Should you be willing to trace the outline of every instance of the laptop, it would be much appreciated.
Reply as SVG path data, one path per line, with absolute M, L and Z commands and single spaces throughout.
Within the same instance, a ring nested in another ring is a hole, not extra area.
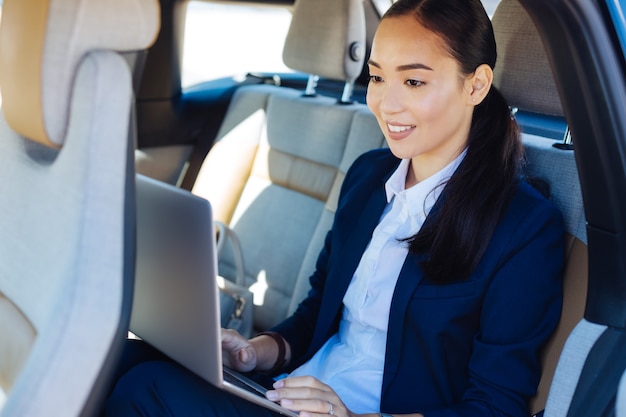
M 136 175 L 137 240 L 135 290 L 130 325 L 130 331 L 180 364 L 215 386 L 254 403 L 289 417 L 296 417 L 297 413 L 286 409 L 264 397 L 266 389 L 248 378 L 224 367 L 222 363 L 219 296 L 217 281 L 217 258 L 215 248 L 215 233 L 210 202 L 187 191 L 141 175 Z

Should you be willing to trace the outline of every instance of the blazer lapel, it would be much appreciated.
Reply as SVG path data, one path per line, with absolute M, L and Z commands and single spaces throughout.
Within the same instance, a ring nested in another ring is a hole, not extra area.
M 330 272 L 326 282 L 325 293 L 322 303 L 315 333 L 309 352 L 316 352 L 337 329 L 336 320 L 341 311 L 343 297 L 364 252 L 371 239 L 372 234 L 379 220 L 386 203 L 384 188 L 378 192 L 370 193 L 368 198 L 364 205 L 360 206 L 362 209 L 345 242 L 341 248 L 337 248 L 340 252 L 336 255 L 340 262 L 336 263 L 334 269 Z
M 424 278 L 423 270 L 419 267 L 419 263 L 423 256 L 409 254 L 405 259 L 395 288 L 390 310 L 390 315 L 388 325 L 385 361 L 385 367 L 383 380 L 382 395 L 384 396 L 386 389 L 392 381 L 392 376 L 396 374 L 398 369 L 400 356 L 398 352 L 402 344 L 402 338 L 404 327 L 404 317 L 411 299 L 416 289 Z

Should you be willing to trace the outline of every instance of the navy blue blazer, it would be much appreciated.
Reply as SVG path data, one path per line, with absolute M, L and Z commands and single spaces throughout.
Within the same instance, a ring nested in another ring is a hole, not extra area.
M 529 416 L 528 401 L 535 393 L 540 376 L 539 351 L 553 331 L 560 316 L 562 301 L 562 275 L 564 252 L 564 231 L 560 212 L 546 199 L 525 182 L 521 182 L 496 230 L 485 254 L 472 275 L 466 281 L 437 286 L 425 279 L 418 263 L 420 257 L 409 253 L 404 263 L 392 299 L 389 322 L 381 397 L 381 411 L 396 414 L 421 412 L 427 416 Z M 291 370 L 308 360 L 337 330 L 342 310 L 342 299 L 386 204 L 384 184 L 400 162 L 388 150 L 382 149 L 369 152 L 357 159 L 346 175 L 340 196 L 334 222 L 319 256 L 314 274 L 310 278 L 311 290 L 293 315 L 273 329 L 284 335 L 292 350 Z

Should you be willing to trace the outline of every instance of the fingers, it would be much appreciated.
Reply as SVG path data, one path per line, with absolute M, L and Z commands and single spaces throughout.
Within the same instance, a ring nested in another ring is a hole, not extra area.
M 283 407 L 296 411 L 301 411 L 300 416 L 326 416 L 331 415 L 344 417 L 350 414 L 334 391 L 329 386 L 314 378 L 310 377 L 293 377 L 277 381 L 274 385 L 274 390 L 268 391 L 266 395 L 268 399 L 279 403 Z
M 311 376 L 295 376 L 297 377 L 292 377 L 281 379 L 275 382 L 273 386 L 277 388 L 306 387 L 313 388 L 328 392 L 333 392 L 332 388 L 319 380 Z
M 257 361 L 257 356 L 254 347 L 250 344 L 248 340 L 235 331 L 230 329 L 222 329 L 221 333 L 222 347 L 222 356 L 224 364 L 229 367 L 241 372 L 247 372 L 252 370 L 256 367 Z
M 221 328 L 221 342 L 223 348 L 236 349 L 244 347 L 249 344 L 247 340 L 235 330 Z
M 298 412 L 300 417 L 310 417 L 325 416 L 323 417 L 331 416 L 340 417 L 347 416 L 345 409 L 343 405 L 337 406 L 327 401 L 317 399 L 305 400 L 283 399 L 277 402 L 283 407 Z

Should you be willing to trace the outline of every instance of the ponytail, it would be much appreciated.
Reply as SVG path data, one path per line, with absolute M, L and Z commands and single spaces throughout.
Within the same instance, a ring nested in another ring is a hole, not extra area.
M 427 254 L 421 265 L 427 278 L 436 283 L 446 283 L 468 278 L 484 255 L 494 231 L 515 191 L 520 175 L 523 152 L 519 129 L 504 98 L 496 88 L 492 86 L 486 98 L 475 108 L 469 135 L 467 152 L 462 162 L 449 180 L 421 230 L 414 236 L 408 239 L 410 253 Z
M 516 189 L 520 174 L 523 152 L 519 129 L 504 98 L 493 85 L 484 100 L 474 108 L 465 157 L 446 185 L 421 230 L 414 236 L 407 239 L 410 253 L 425 255 L 421 264 L 426 277 L 435 283 L 445 283 L 468 278 L 482 258 L 494 232 Z M 398 0 L 391 5 L 384 17 L 411 15 L 426 28 L 442 38 L 448 52 L 458 63 L 462 74 L 470 75 L 483 63 L 495 68 L 497 53 L 494 32 L 489 18 L 480 0 Z

